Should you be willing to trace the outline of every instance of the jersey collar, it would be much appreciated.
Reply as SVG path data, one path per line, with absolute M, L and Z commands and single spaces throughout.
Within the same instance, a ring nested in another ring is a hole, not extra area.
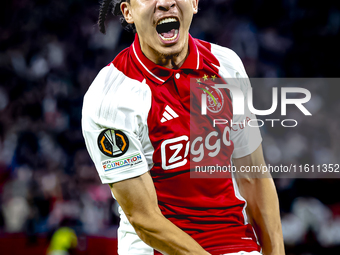
M 143 53 L 140 46 L 139 39 L 136 32 L 134 43 L 130 47 L 130 51 L 132 58 L 133 56 L 134 62 L 138 65 L 140 70 L 154 82 L 160 85 L 164 83 L 171 77 L 178 72 L 178 69 L 170 69 L 157 65 L 147 58 Z M 189 54 L 182 66 L 179 69 L 180 70 L 188 69 L 191 70 L 199 70 L 203 68 L 203 60 L 202 56 L 199 51 L 194 39 L 189 33 Z

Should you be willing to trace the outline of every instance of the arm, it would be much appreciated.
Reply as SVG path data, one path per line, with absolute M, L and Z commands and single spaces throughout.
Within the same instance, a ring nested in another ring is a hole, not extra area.
M 236 174 L 237 181 L 241 195 L 246 199 L 248 205 L 247 208 L 247 212 L 249 219 L 255 230 L 259 240 L 264 255 L 285 255 L 281 225 L 278 199 L 277 194 L 273 180 L 271 177 L 270 173 L 263 174 L 261 173 L 239 173 Z M 247 156 L 233 160 L 234 164 L 239 170 L 241 166 L 255 166 L 266 165 L 263 157 L 262 146 L 260 145 L 253 153 Z
M 148 172 L 140 176 L 126 180 L 111 184 L 110 187 L 114 195 L 139 237 L 147 244 L 157 250 L 165 254 L 174 254 L 178 255 L 183 254 L 207 255 L 208 253 L 193 239 L 187 234 L 177 227 L 163 216 L 158 206 L 156 193 L 152 179 Z

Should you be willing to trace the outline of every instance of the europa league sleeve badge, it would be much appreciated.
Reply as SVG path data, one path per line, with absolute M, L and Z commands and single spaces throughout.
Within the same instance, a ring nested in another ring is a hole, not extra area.
M 100 133 L 97 143 L 100 150 L 103 154 L 109 157 L 116 158 L 114 157 L 119 157 L 125 154 L 127 151 L 129 147 L 129 141 L 127 137 L 122 131 L 110 129 L 106 129 Z

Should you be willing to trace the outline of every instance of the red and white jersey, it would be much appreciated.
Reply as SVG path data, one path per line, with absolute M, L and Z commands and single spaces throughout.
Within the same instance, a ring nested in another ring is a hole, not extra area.
M 236 182 L 233 178 L 214 178 L 210 179 L 190 177 L 190 161 L 194 156 L 196 163 L 204 165 L 195 151 L 199 146 L 203 146 L 206 154 L 214 156 L 209 144 L 203 142 L 207 136 L 213 140 L 215 135 L 208 125 L 203 122 L 198 126 L 190 127 L 190 97 L 201 95 L 202 90 L 198 89 L 193 92 L 190 88 L 190 79 L 195 78 L 199 82 L 210 78 L 235 78 L 240 89 L 246 94 L 250 85 L 247 76 L 241 60 L 234 52 L 226 48 L 189 37 L 189 54 L 183 65 L 178 69 L 169 69 L 157 65 L 145 57 L 141 50 L 137 34 L 134 43 L 128 48 L 124 50 L 107 66 L 103 68 L 93 82 L 85 96 L 82 115 L 82 128 L 87 148 L 103 183 L 112 183 L 138 176 L 150 170 L 155 185 L 159 206 L 164 216 L 195 239 L 202 247 L 213 255 L 231 253 L 242 251 L 260 251 L 252 226 L 247 221 L 245 210 L 246 202 L 239 193 Z M 239 158 L 251 154 L 260 144 L 262 139 L 258 128 L 241 125 L 228 126 L 228 133 L 222 131 L 224 137 L 223 162 L 216 162 L 229 166 L 232 157 Z M 140 240 L 120 208 L 121 220 L 118 232 L 119 244 L 118 254 L 153 254 L 154 250 Z M 219 105 L 226 119 L 238 121 L 232 112 L 231 96 L 227 92 L 219 93 L 224 103 Z M 190 144 L 192 132 L 203 138 Z M 245 105 L 245 118 L 254 118 Z

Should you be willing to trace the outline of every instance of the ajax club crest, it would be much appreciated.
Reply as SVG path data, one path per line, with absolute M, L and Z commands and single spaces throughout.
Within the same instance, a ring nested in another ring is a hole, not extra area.
M 205 95 L 206 95 L 207 99 L 207 108 L 210 112 L 215 113 L 216 113 L 220 112 L 223 108 L 224 103 L 224 99 L 222 93 L 219 89 L 212 86 L 207 86 L 207 85 L 203 83 L 204 81 L 208 80 L 208 75 L 204 75 L 203 78 L 203 82 L 202 83 L 201 79 L 197 79 L 197 83 L 201 86 L 197 88 L 201 90 L 202 90 Z M 217 78 L 216 77 L 215 75 L 211 77 L 212 82 L 213 81 Z

